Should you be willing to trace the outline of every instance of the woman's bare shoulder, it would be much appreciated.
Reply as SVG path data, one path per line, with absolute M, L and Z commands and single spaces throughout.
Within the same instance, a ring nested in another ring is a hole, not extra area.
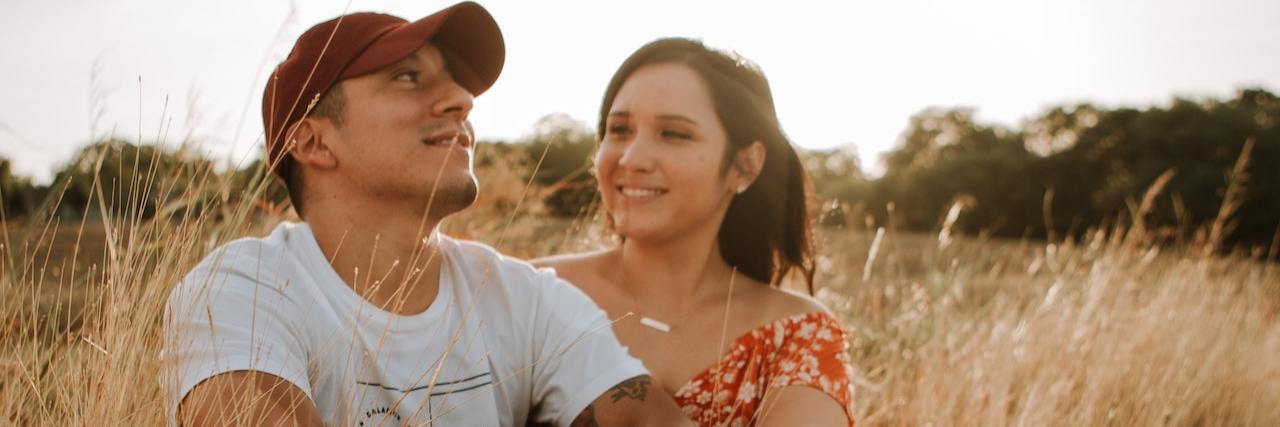
M 740 285 L 747 284 L 741 291 L 735 292 L 734 309 L 730 310 L 736 313 L 736 323 L 741 329 L 737 331 L 738 335 L 794 317 L 816 313 L 831 315 L 831 311 L 817 300 L 807 295 L 790 290 L 773 287 L 763 282 L 749 278 L 744 282 L 739 282 Z
M 604 249 L 595 251 L 555 255 L 531 260 L 529 262 L 536 267 L 555 269 L 559 276 L 574 283 L 585 278 L 601 276 L 602 266 L 614 249 Z
M 774 287 L 763 287 L 759 293 L 757 301 L 765 317 L 776 319 L 814 312 L 830 314 L 830 310 L 814 297 L 791 290 Z
M 528 261 L 536 267 L 542 267 L 559 268 L 564 267 L 579 268 L 596 264 L 606 255 L 612 251 L 611 249 L 604 249 L 594 251 L 562 254 L 554 255 L 532 259 Z

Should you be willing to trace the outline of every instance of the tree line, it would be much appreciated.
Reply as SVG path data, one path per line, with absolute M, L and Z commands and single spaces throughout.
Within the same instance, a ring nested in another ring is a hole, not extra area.
M 835 195 L 845 201 L 861 201 L 876 218 L 899 217 L 904 227 L 918 229 L 934 227 L 950 204 L 964 203 L 967 211 L 957 224 L 962 230 L 1006 236 L 1072 236 L 1093 228 L 1121 224 L 1152 228 L 1171 238 L 1185 237 L 1217 222 L 1231 242 L 1266 246 L 1276 239 L 1280 218 L 1280 99 L 1262 89 L 1246 89 L 1225 100 L 1174 99 L 1169 105 L 1146 108 L 1106 108 L 1088 104 L 1055 107 L 1014 129 L 977 123 L 970 109 L 929 109 L 912 118 L 899 146 L 885 157 L 885 174 L 858 190 Z
M 963 209 L 953 229 L 996 236 L 1056 238 L 1078 236 L 1093 229 L 1120 225 L 1146 227 L 1170 239 L 1215 232 L 1232 244 L 1270 246 L 1280 235 L 1280 98 L 1264 89 L 1242 89 L 1228 99 L 1176 98 L 1164 105 L 1139 108 L 1078 104 L 1053 107 L 1013 127 L 977 122 L 973 108 L 929 108 L 913 116 L 894 149 L 882 156 L 883 175 L 869 177 L 857 155 L 846 148 L 803 152 L 815 192 L 814 214 L 822 224 L 888 226 L 911 230 L 933 230 L 954 205 Z M 274 183 L 255 200 L 244 200 L 236 191 L 265 176 L 260 162 L 219 172 L 210 160 L 184 151 L 111 139 L 86 146 L 56 171 L 53 183 L 36 186 L 29 178 L 13 175 L 9 160 L 0 158 L 0 200 L 5 218 L 60 216 L 70 218 L 127 212 L 146 217 L 166 209 L 190 209 L 192 200 L 281 206 L 286 200 L 284 190 Z M 532 184 L 544 213 L 572 217 L 591 210 L 597 198 L 590 160 L 596 140 L 590 127 L 561 115 L 551 115 L 540 122 L 530 136 L 518 141 L 488 141 L 477 148 L 477 172 L 483 182 L 488 174 L 506 174 Z M 204 186 L 212 176 L 233 185 Z

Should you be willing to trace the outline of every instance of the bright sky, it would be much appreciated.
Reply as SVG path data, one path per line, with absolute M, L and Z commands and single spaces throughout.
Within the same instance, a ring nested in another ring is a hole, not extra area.
M 783 128 L 803 148 L 855 145 L 866 167 L 875 168 L 879 154 L 893 147 L 911 115 L 929 106 L 977 107 L 980 120 L 1013 125 L 1053 104 L 1089 101 L 1111 106 L 1163 103 L 1175 95 L 1227 97 L 1245 85 L 1280 91 L 1280 0 L 1177 0 L 777 1 L 773 2 L 648 0 L 627 2 L 506 0 L 483 2 L 503 28 L 508 48 L 506 68 L 495 87 L 478 99 L 472 118 L 481 139 L 516 139 L 529 133 L 540 116 L 560 112 L 590 123 L 610 74 L 630 52 L 649 40 L 664 36 L 697 37 L 712 45 L 733 49 L 760 64 L 772 83 Z M 309 26 L 342 13 L 347 0 L 266 1 L 60 0 L 5 3 L 0 21 L 0 155 L 14 160 L 16 172 L 47 183 L 53 170 L 90 140 L 110 135 L 176 145 L 189 137 L 212 156 L 236 161 L 257 156 L 261 141 L 260 97 L 266 72 L 286 55 L 296 37 Z M 415 20 L 452 3 L 440 1 L 352 0 L 351 11 L 380 10 Z

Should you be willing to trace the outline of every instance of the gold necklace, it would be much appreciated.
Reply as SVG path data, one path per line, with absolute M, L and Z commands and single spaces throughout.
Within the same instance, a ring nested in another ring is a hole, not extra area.
M 670 333 L 674 327 L 670 324 L 644 314 L 639 308 L 639 304 L 634 292 L 630 289 L 629 282 L 625 280 L 625 271 L 624 273 L 623 288 L 625 289 L 632 301 L 633 308 L 633 312 L 639 315 L 639 324 L 663 333 Z M 729 283 L 729 291 L 732 295 L 736 274 L 736 267 L 732 267 Z M 691 309 L 686 309 L 684 314 L 677 325 L 681 325 L 688 321 L 688 319 L 691 314 Z

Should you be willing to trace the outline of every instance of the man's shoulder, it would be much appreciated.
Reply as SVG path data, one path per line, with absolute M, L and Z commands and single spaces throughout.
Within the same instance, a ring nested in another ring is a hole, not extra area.
M 530 307 L 529 301 L 554 300 L 569 304 L 566 293 L 572 294 L 582 292 L 575 287 L 559 277 L 553 269 L 536 266 L 527 261 L 500 253 L 495 249 L 483 243 L 442 237 L 442 243 L 454 246 L 450 253 L 459 257 L 455 264 L 461 266 L 463 286 L 474 287 L 478 290 L 482 289 L 492 301 L 509 300 Z M 506 294 L 500 297 L 491 293 L 499 293 Z
M 610 248 L 595 251 L 557 255 L 531 260 L 532 264 L 537 267 L 552 269 L 560 277 L 591 295 L 599 290 L 599 286 L 609 283 L 611 278 L 617 273 L 616 264 L 610 261 L 615 260 L 618 253 L 618 248 Z
M 248 291 L 252 289 L 273 291 L 283 293 L 289 288 L 287 284 L 292 263 L 288 261 L 295 250 L 289 243 L 290 238 L 299 238 L 298 224 L 282 223 L 265 236 L 240 238 L 213 249 L 183 277 L 174 290 L 171 299 L 181 293 L 204 294 L 212 290 Z
M 288 243 L 291 238 L 298 238 L 295 228 L 299 225 L 290 223 L 282 223 L 277 226 L 267 235 L 258 237 L 243 237 L 224 244 L 212 250 L 193 268 L 192 273 L 203 271 L 238 269 L 250 267 L 257 269 L 272 267 L 267 269 L 274 270 L 290 252 Z
M 478 270 L 482 273 L 490 273 L 510 280 L 523 278 L 532 281 L 554 279 L 554 273 L 549 270 L 539 268 L 524 260 L 500 253 L 497 249 L 480 242 L 453 238 L 441 235 L 441 241 L 454 247 L 452 252 L 460 258 L 458 261 L 472 270 Z

